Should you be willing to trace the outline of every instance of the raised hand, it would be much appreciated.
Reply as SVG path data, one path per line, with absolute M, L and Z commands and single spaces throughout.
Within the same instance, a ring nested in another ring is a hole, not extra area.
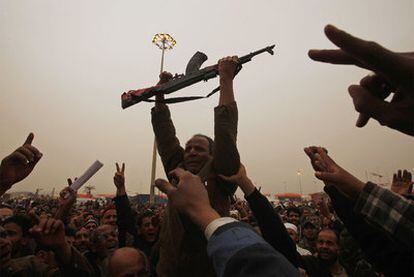
M 207 191 L 199 177 L 191 173 L 180 168 L 177 168 L 170 173 L 170 175 L 173 179 L 178 180 L 178 184 L 176 187 L 167 181 L 162 179 L 158 179 L 154 182 L 158 189 L 167 194 L 169 201 L 169 205 L 173 206 L 179 211 L 190 217 L 192 221 L 199 225 L 203 231 L 211 221 L 219 217 L 219 215 L 212 208 L 210 204 Z
M 34 138 L 34 134 L 30 133 L 27 138 L 23 145 L 17 149 L 12 153 L 8 156 L 3 159 L 0 166 L 0 191 L 4 192 L 9 189 L 13 185 L 18 182 L 26 178 L 32 171 L 42 156 L 38 149 L 31 145 Z
M 238 66 L 238 57 L 236 56 L 230 56 L 223 58 L 218 61 L 218 70 L 220 78 L 220 79 L 225 80 L 233 80 L 234 77 Z
M 41 219 L 39 223 L 29 230 L 31 234 L 35 239 L 38 244 L 51 248 L 58 257 L 58 260 L 65 264 L 70 263 L 71 253 L 71 249 L 65 239 L 64 225 L 61 220 L 50 218 Z
M 72 181 L 69 177 L 67 180 L 68 184 L 68 187 L 66 187 L 60 192 L 59 197 L 59 206 L 54 217 L 56 219 L 64 220 L 66 216 L 68 216 L 71 209 L 75 202 L 76 202 L 77 194 L 70 186 L 72 185 Z M 75 180 L 77 179 L 76 177 Z
M 51 218 L 45 218 L 40 220 L 40 222 L 32 228 L 31 227 L 30 232 L 37 242 L 43 246 L 47 246 L 54 249 L 61 247 L 65 245 L 65 239 L 64 226 L 62 221 Z
M 117 195 L 124 195 L 126 194 L 125 185 L 125 178 L 124 173 L 125 169 L 125 165 L 123 162 L 121 169 L 118 163 L 116 163 L 116 170 L 115 174 L 113 178 L 114 183 L 117 189 Z
M 412 179 L 412 175 L 409 171 L 405 170 L 404 171 L 398 170 L 398 172 L 393 175 L 393 179 L 391 187 L 391 190 L 396 193 L 399 194 L 411 193 L 413 184 Z
M 349 173 L 334 162 L 328 155 L 326 149 L 319 147 L 314 146 L 305 148 L 305 153 L 308 155 L 315 170 L 315 176 L 319 179 L 325 182 L 325 184 L 330 184 L 335 185 L 338 189 L 351 198 L 356 198 L 362 190 L 365 184 Z
M 240 187 L 246 196 L 250 195 L 255 189 L 254 185 L 248 177 L 247 174 L 246 170 L 243 164 L 240 164 L 240 167 L 238 171 L 235 175 L 230 176 L 226 176 L 219 174 L 218 176 L 223 180 L 227 182 L 235 184 Z
M 361 114 L 357 122 L 357 127 L 363 127 L 368 121 L 369 117 L 376 119 L 382 124 L 414 137 L 414 56 L 410 53 L 397 53 L 386 49 L 374 42 L 367 41 L 354 37 L 349 34 L 330 25 L 325 27 L 325 33 L 329 40 L 330 40 L 341 49 L 335 50 L 309 50 L 309 57 L 317 61 L 336 64 L 351 64 L 374 71 L 375 75 L 366 77 L 361 80 L 359 85 L 353 85 L 348 88 L 349 92 L 353 100 L 355 108 Z M 388 102 L 384 100 L 390 93 L 394 93 L 392 100 Z
M 162 72 L 159 76 L 159 80 L 158 85 L 163 84 L 169 81 L 173 78 L 173 75 L 169 72 L 163 71 L 165 72 Z
M 159 76 L 159 83 L 158 81 L 157 85 L 161 85 L 168 82 L 169 81 L 173 78 L 173 75 L 169 72 L 163 71 Z M 157 94 L 156 97 L 156 106 L 160 106 L 165 104 L 163 103 L 157 102 L 159 101 L 163 101 L 164 99 L 164 94 Z

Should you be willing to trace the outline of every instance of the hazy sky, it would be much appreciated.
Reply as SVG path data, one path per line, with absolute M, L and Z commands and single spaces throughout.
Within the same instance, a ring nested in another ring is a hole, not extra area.
M 326 146 L 338 163 L 364 180 L 367 172 L 370 180 L 379 181 L 368 172 L 383 174 L 383 181 L 389 181 L 394 171 L 402 167 L 414 171 L 414 139 L 381 126 L 372 119 L 364 129 L 354 127 L 357 116 L 347 91 L 348 86 L 369 73 L 351 66 L 335 66 L 312 62 L 307 56 L 308 48 L 333 48 L 322 32 L 328 22 L 361 37 L 376 41 L 393 50 L 405 51 L 414 49 L 414 1 L 359 0 L 337 1 L 215 1 L 112 1 L 106 0 L 38 1 L 0 0 L 0 126 L 1 130 L 0 155 L 4 157 L 21 144 L 31 130 L 35 133 L 34 145 L 42 151 L 44 156 L 30 177 L 15 186 L 13 190 L 34 190 L 39 187 L 49 193 L 53 187 L 60 190 L 66 183 L 66 178 L 80 175 L 96 158 L 106 164 L 90 182 L 101 193 L 113 193 L 115 189 L 112 180 L 116 161 L 126 163 L 127 190 L 131 193 L 149 191 L 153 136 L 150 120 L 151 104 L 141 103 L 123 111 L 120 106 L 120 95 L 124 91 L 146 87 L 156 83 L 160 65 L 160 51 L 151 42 L 153 35 L 160 32 L 170 33 L 177 41 L 176 47 L 166 55 L 165 70 L 182 74 L 190 57 L 198 50 L 208 54 L 210 64 L 227 55 L 243 55 L 271 44 L 276 44 L 276 56 L 262 54 L 246 65 L 235 80 L 235 91 L 239 109 L 239 127 L 238 144 L 242 159 L 251 177 L 266 192 L 300 191 L 297 170 L 303 171 L 301 182 L 305 193 L 321 190 L 322 186 L 314 177 L 303 147 L 316 144 Z M 207 100 L 173 105 L 171 109 L 178 135 L 183 143 L 195 133 L 213 134 L 213 108 L 218 104 L 218 95 Z M 219 83 L 215 79 L 180 91 L 176 95 L 206 94 Z M 157 177 L 165 176 L 159 161 Z

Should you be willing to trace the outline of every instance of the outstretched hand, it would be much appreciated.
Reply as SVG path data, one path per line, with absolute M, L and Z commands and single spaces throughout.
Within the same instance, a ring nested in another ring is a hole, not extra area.
M 250 179 L 248 178 L 246 169 L 243 164 L 240 164 L 240 166 L 238 172 L 234 175 L 230 176 L 226 176 L 219 174 L 218 176 L 223 180 L 227 182 L 235 184 L 241 188 L 245 195 L 246 196 L 250 195 L 256 188 Z
M 305 152 L 311 160 L 312 165 L 315 170 L 315 176 L 319 179 L 325 182 L 325 184 L 330 184 L 334 185 L 341 191 L 346 195 L 351 198 L 356 198 L 362 190 L 365 184 L 348 172 L 335 163 L 335 161 L 331 159 L 327 153 L 326 149 L 319 147 L 312 146 L 304 149 Z
M 396 193 L 399 194 L 411 193 L 413 186 L 412 178 L 412 174 L 409 171 L 405 170 L 404 171 L 398 170 L 398 172 L 393 175 L 393 178 L 391 186 L 391 190 Z
M 64 225 L 62 221 L 57 219 L 49 218 L 41 219 L 39 223 L 29 230 L 30 234 L 34 237 L 37 243 L 44 246 L 49 247 L 53 250 L 59 261 L 65 264 L 70 263 L 71 259 L 71 249 L 70 245 L 66 242 L 65 237 Z
M 3 159 L 0 166 L 0 190 L 6 190 L 12 187 L 16 183 L 21 181 L 27 177 L 31 173 L 35 166 L 42 157 L 42 153 L 38 149 L 31 145 L 34 138 L 34 134 L 30 133 L 27 138 L 23 145 L 17 149 L 12 153 L 8 156 Z
M 70 187 L 72 185 L 72 181 L 69 177 L 67 180 L 68 184 L 67 188 L 66 186 L 60 193 L 59 196 L 59 206 L 64 207 L 68 207 L 70 208 L 75 202 L 77 197 L 77 193 Z M 75 180 L 77 179 L 76 177 Z
M 325 33 L 329 40 L 330 40 L 341 49 L 335 50 L 309 50 L 309 57 L 316 61 L 335 64 L 350 64 L 373 71 L 376 75 L 370 75 L 362 79 L 359 85 L 351 85 L 348 90 L 353 100 L 355 108 L 360 114 L 356 126 L 361 127 L 365 126 L 371 116 L 382 124 L 414 137 L 414 56 L 410 53 L 396 53 L 384 48 L 380 45 L 374 42 L 367 41 L 354 37 L 347 33 L 331 25 L 325 26 Z M 384 99 L 394 92 L 392 100 L 388 102 Z
M 66 242 L 65 239 L 64 226 L 61 220 L 50 218 L 41 219 L 39 223 L 29 230 L 31 234 L 40 245 L 51 247 L 49 248 L 55 249 L 64 247 Z
M 159 76 L 159 83 L 158 81 L 157 85 L 161 85 L 168 82 L 169 81 L 173 78 L 173 75 L 169 72 L 163 71 Z M 158 93 L 156 96 L 156 105 L 164 105 L 161 103 L 157 101 L 163 101 L 164 99 L 164 94 L 162 94 Z
M 176 187 L 167 181 L 162 179 L 157 179 L 155 182 L 156 187 L 166 194 L 169 200 L 169 204 L 180 212 L 186 214 L 195 223 L 200 226 L 203 231 L 211 221 L 219 217 L 216 211 L 211 206 L 209 200 L 207 191 L 199 177 L 181 168 L 178 168 L 170 172 L 170 176 L 179 181 Z

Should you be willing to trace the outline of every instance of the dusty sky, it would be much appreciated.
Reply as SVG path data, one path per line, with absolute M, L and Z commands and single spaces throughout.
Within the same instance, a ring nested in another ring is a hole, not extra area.
M 169 33 L 178 41 L 176 47 L 167 53 L 165 70 L 182 73 L 189 58 L 198 50 L 208 54 L 210 63 L 214 63 L 222 56 L 245 53 L 276 43 L 276 56 L 262 55 L 246 65 L 234 82 L 239 111 L 239 127 L 238 144 L 242 159 L 250 175 L 265 192 L 299 192 L 298 170 L 302 171 L 301 181 L 304 193 L 319 191 L 323 186 L 314 177 L 302 147 L 315 144 L 327 147 L 337 162 L 364 180 L 388 182 L 396 169 L 405 168 L 414 171 L 414 142 L 412 138 L 383 127 L 373 120 L 363 129 L 354 128 L 356 116 L 346 88 L 369 72 L 348 66 L 336 66 L 314 63 L 307 56 L 308 48 L 333 48 L 323 34 L 323 27 L 329 22 L 360 37 L 376 41 L 393 50 L 402 51 L 412 50 L 414 46 L 414 0 L 387 1 L 383 0 L 349 1 L 197 1 L 112 1 L 106 0 L 34 1 L 0 0 L 0 126 L 1 130 L 0 155 L 4 157 L 23 142 L 30 131 L 35 133 L 34 145 L 42 151 L 44 156 L 31 176 L 12 189 L 33 191 L 39 187 L 45 192 L 64 187 L 67 177 L 79 176 L 96 158 L 106 164 L 90 182 L 100 194 L 115 192 L 112 182 L 116 161 L 126 163 L 127 190 L 131 193 L 149 191 L 150 170 L 153 136 L 150 120 L 150 104 L 142 103 L 125 110 L 120 108 L 120 94 L 124 91 L 146 87 L 156 82 L 160 64 L 160 51 L 151 43 L 152 35 L 162 32 Z M 194 133 L 213 134 L 213 108 L 217 105 L 218 98 L 170 106 L 179 137 L 183 143 Z M 179 91 L 176 95 L 206 94 L 218 84 L 217 79 Z M 157 177 L 165 176 L 159 163 Z M 382 179 L 372 176 L 370 171 L 384 175 Z

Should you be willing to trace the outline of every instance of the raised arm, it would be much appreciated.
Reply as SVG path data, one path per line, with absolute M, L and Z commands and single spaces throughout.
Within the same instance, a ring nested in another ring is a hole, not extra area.
M 215 108 L 214 153 L 213 165 L 216 172 L 223 175 L 228 176 L 236 174 L 240 166 L 240 157 L 237 148 L 237 133 L 238 115 L 237 106 L 234 97 L 233 84 L 233 80 L 237 67 L 237 56 L 220 59 L 218 63 L 218 68 L 220 79 L 220 92 L 219 105 Z M 236 190 L 236 186 L 226 183 L 222 187 L 231 194 Z
M 281 219 L 265 196 L 260 193 L 247 175 L 245 167 L 241 164 L 238 174 L 228 177 L 220 175 L 221 178 L 228 182 L 236 184 L 240 187 L 244 194 L 245 198 L 248 202 L 253 214 L 256 218 L 264 239 L 276 250 L 285 256 L 294 266 L 299 267 L 300 262 L 299 259 L 299 254 L 297 253 L 295 244 L 289 236 Z
M 31 173 L 35 166 L 41 158 L 42 154 L 38 149 L 31 145 L 34 138 L 34 134 L 30 133 L 27 138 L 23 145 L 17 149 L 12 153 L 8 156 L 3 159 L 0 165 L 0 196 L 4 194 L 8 190 L 16 183 L 21 181 L 27 177 Z
M 164 99 L 164 95 L 157 95 L 156 98 L 157 101 L 155 107 L 151 109 L 152 123 L 153 129 L 157 143 L 158 150 L 162 160 L 166 174 L 177 167 L 179 163 L 183 161 L 184 149 L 180 145 L 178 138 L 176 137 L 176 133 L 175 129 L 168 106 L 165 103 L 158 102 Z M 172 78 L 171 74 L 167 72 L 163 72 L 160 76 L 160 80 L 158 84 L 161 84 L 167 82 Z
M 123 247 L 126 246 L 126 232 L 130 233 L 136 241 L 137 233 L 137 229 L 135 225 L 135 219 L 133 215 L 129 200 L 126 192 L 125 183 L 125 174 L 124 176 L 125 169 L 125 165 L 123 162 L 121 168 L 117 162 L 116 164 L 116 170 L 115 174 L 113 178 L 114 185 L 116 186 L 116 197 L 113 199 L 114 201 L 117 213 L 118 238 L 119 242 L 119 247 Z
M 407 246 L 413 245 L 414 241 L 414 202 L 388 190 L 369 182 L 365 183 L 362 182 L 335 163 L 322 148 L 316 147 L 316 152 L 312 153 L 316 169 L 315 176 L 323 181 L 333 185 L 350 199 L 356 201 L 354 210 L 357 214 L 361 214 L 365 220 L 372 224 L 394 239 Z M 308 147 L 305 151 L 310 151 Z
M 60 192 L 59 197 L 59 206 L 57 211 L 54 217 L 55 219 L 59 219 L 63 221 L 64 222 L 66 222 L 66 219 L 70 213 L 70 211 L 76 201 L 77 195 L 77 193 L 70 188 L 71 183 L 72 185 L 72 181 L 69 177 L 68 180 L 68 187 L 65 188 Z
M 32 235 L 38 244 L 48 247 L 54 252 L 58 266 L 63 277 L 64 276 L 74 276 L 78 275 L 83 276 L 90 276 L 92 273 L 92 269 L 86 258 L 81 255 L 77 250 L 69 245 L 65 238 L 64 225 L 60 220 L 50 218 L 48 219 L 41 219 L 39 223 L 29 230 Z

